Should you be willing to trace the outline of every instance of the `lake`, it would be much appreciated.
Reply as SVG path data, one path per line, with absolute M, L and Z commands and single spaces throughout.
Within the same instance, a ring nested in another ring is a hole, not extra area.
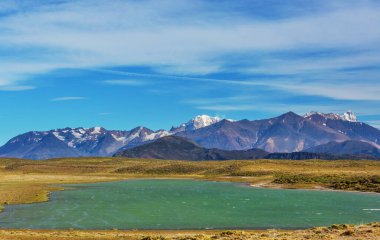
M 380 194 L 373 194 L 344 192 L 253 188 L 243 184 L 192 180 L 166 180 L 144 179 L 92 184 L 62 185 L 69 189 L 52 193 L 48 202 L 30 204 L 8 205 L 0 215 L 0 228 L 59 229 L 114 229 L 220 229 L 224 228 L 231 229 L 303 228 L 341 223 L 357 224 L 380 221 Z

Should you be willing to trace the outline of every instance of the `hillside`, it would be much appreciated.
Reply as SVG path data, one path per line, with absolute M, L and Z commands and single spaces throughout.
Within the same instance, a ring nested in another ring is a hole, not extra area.
M 375 146 L 374 145 L 367 142 L 358 141 L 354 141 L 350 140 L 352 141 L 336 142 L 335 141 L 307 149 L 306 151 L 316 153 L 322 153 L 340 155 L 366 155 L 375 157 L 380 158 L 380 149 Z
M 167 136 L 150 143 L 130 149 L 125 150 L 120 152 L 115 155 L 117 157 L 140 158 L 145 158 L 177 160 L 191 160 L 193 161 L 210 160 L 254 159 L 261 158 L 268 154 L 266 151 L 259 149 L 254 149 L 238 151 L 238 150 L 231 151 L 216 149 L 206 149 L 187 139 L 177 136 Z

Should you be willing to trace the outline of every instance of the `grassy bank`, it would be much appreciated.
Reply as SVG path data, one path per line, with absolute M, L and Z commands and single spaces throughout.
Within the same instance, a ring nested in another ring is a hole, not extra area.
M 121 231 L 117 230 L 103 231 L 91 230 L 87 231 L 67 230 L 0 230 L 0 238 L 3 240 L 31 240 L 44 239 L 65 240 L 69 239 L 74 240 L 114 240 L 118 239 L 145 240 L 163 240 L 167 239 L 184 240 L 194 240 L 231 239 L 242 240 L 249 239 L 272 240 L 293 239 L 298 240 L 302 239 L 317 240 L 325 239 L 334 240 L 355 240 L 359 239 L 376 240 L 380 237 L 380 223 L 373 223 L 364 225 L 335 225 L 328 227 L 321 227 L 304 230 L 281 231 L 277 230 L 239 231 L 217 231 L 213 230 L 201 231 L 190 231 L 186 230 L 182 231 Z

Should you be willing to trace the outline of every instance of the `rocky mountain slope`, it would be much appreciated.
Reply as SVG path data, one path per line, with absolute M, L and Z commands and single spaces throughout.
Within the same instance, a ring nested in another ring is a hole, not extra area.
M 380 139 L 380 130 L 361 122 L 357 122 L 353 114 L 349 112 L 342 115 L 312 113 L 304 116 L 300 116 L 292 112 L 289 112 L 277 117 L 263 120 L 248 121 L 250 120 L 244 120 L 232 122 L 227 120 L 223 120 L 219 122 L 203 128 L 193 131 L 187 131 L 178 133 L 179 136 L 185 137 L 194 141 L 200 145 L 207 148 L 218 148 L 228 150 L 241 150 L 255 148 L 260 148 L 269 152 L 296 152 L 333 141 L 360 140 L 370 142 L 378 146 Z
M 25 133 L 15 137 L 8 141 L 4 146 L 0 147 L 0 157 L 9 157 L 35 159 L 43 159 L 65 157 L 98 156 L 111 156 L 121 150 L 135 147 L 155 140 L 162 137 L 185 131 L 199 129 L 208 126 L 221 120 L 220 118 L 200 115 L 189 121 L 180 125 L 179 127 L 173 127 L 171 131 L 162 130 L 154 131 L 144 127 L 138 127 L 128 131 L 114 130 L 107 130 L 101 127 L 87 128 L 70 128 L 58 129 L 47 131 L 34 131 Z

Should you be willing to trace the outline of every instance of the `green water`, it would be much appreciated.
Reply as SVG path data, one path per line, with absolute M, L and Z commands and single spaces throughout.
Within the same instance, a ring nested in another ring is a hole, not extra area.
M 369 194 L 321 191 L 261 189 L 249 187 L 241 184 L 187 180 L 132 180 L 128 181 L 79 185 L 64 185 L 76 188 L 52 193 L 51 201 L 43 203 L 12 205 L 6 207 L 4 212 L 0 214 L 0 228 L 62 229 L 72 228 L 79 229 L 179 229 L 234 228 L 301 228 L 339 223 L 366 223 L 380 220 L 380 194 Z

